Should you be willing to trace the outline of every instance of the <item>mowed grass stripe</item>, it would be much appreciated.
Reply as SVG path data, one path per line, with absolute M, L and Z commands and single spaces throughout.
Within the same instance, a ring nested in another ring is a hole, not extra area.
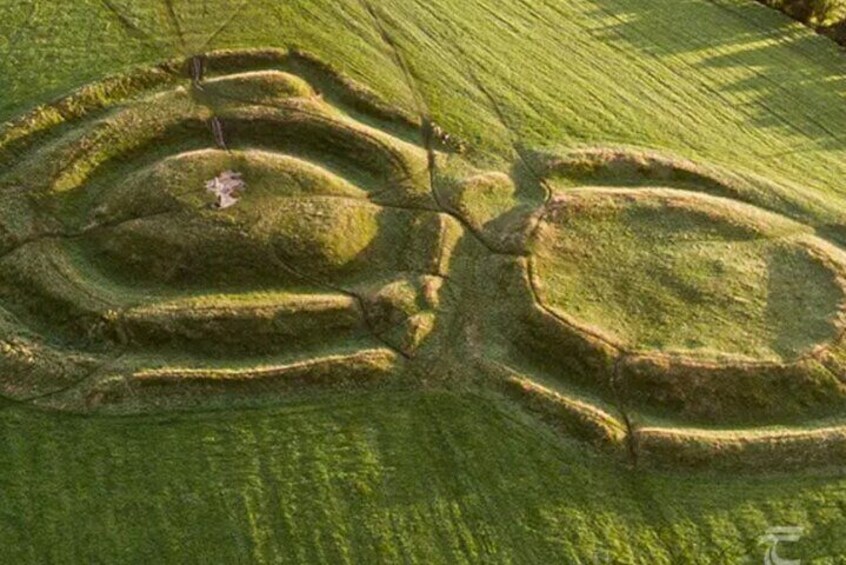
M 735 478 L 693 473 L 640 475 L 635 482 L 623 478 L 633 472 L 597 457 L 578 445 L 550 438 L 545 431 L 517 422 L 483 399 L 417 393 L 343 397 L 294 408 L 149 418 L 107 419 L 72 418 L 2 410 L 0 483 L 4 484 L 4 512 L 0 513 L 0 537 L 7 557 L 16 561 L 173 560 L 201 562 L 205 559 L 269 562 L 278 558 L 302 562 L 391 561 L 391 556 L 440 562 L 509 561 L 528 562 L 585 559 L 600 551 L 619 561 L 642 559 L 664 564 L 672 560 L 757 555 L 759 530 L 774 521 L 808 526 L 802 555 L 826 556 L 843 544 L 830 536 L 838 519 L 832 510 L 846 501 L 843 480 L 787 477 Z M 645 496 L 660 503 L 651 509 L 640 505 Z M 39 474 L 20 471 L 38 463 Z
M 491 6 L 481 1 L 456 3 L 446 0 L 430 8 L 431 3 L 381 3 L 379 9 L 392 17 L 399 47 L 423 80 L 421 87 L 438 117 L 475 137 L 488 138 L 492 134 L 490 109 L 466 78 L 468 68 L 490 82 L 506 79 L 506 87 L 495 92 L 506 98 L 510 89 L 525 83 L 532 89 L 514 105 L 522 141 L 556 144 L 597 139 L 666 146 L 692 154 L 694 149 L 731 166 L 734 161 L 763 172 L 761 158 L 785 152 L 776 162 L 766 162 L 766 173 L 776 169 L 796 182 L 811 177 L 816 189 L 837 189 L 836 175 L 843 172 L 842 147 L 815 137 L 809 152 L 794 152 L 803 120 L 801 108 L 784 108 L 785 127 L 759 135 L 752 130 L 760 124 L 752 117 L 733 109 L 734 119 L 717 121 L 706 129 L 696 126 L 696 120 L 720 112 L 725 105 L 719 98 L 727 94 L 723 78 L 733 71 L 699 64 L 682 80 L 671 72 L 661 79 L 668 87 L 658 90 L 652 77 L 657 67 L 673 60 L 673 52 L 650 55 L 643 45 L 670 44 L 674 51 L 699 53 L 702 37 L 735 40 L 752 36 L 768 45 L 760 57 L 772 62 L 765 73 L 779 72 L 779 82 L 808 108 L 806 115 L 827 115 L 820 123 L 843 123 L 843 105 L 830 103 L 842 97 L 835 83 L 824 79 L 839 76 L 836 47 L 806 30 L 786 27 L 787 19 L 744 0 L 710 4 L 703 0 L 615 3 L 585 0 L 561 6 L 548 2 L 533 5 L 531 10 L 521 3 Z M 294 42 L 309 44 L 324 56 L 402 104 L 407 87 L 392 64 L 370 65 L 367 60 L 389 59 L 357 2 L 311 4 L 306 18 L 296 18 L 301 6 L 295 3 L 279 9 L 261 1 L 253 3 L 211 42 L 208 48 L 272 44 L 270 30 L 275 26 Z M 455 53 L 448 44 L 459 42 L 469 51 L 496 53 L 497 64 L 484 73 L 474 58 Z M 625 11 L 625 24 L 614 32 L 624 38 L 623 44 L 608 45 L 609 12 Z M 699 97 L 675 96 L 672 91 L 685 91 L 689 82 L 701 82 L 709 86 Z M 747 89 L 767 96 L 765 106 L 778 103 L 763 84 L 755 83 Z M 637 42 L 637 26 L 649 31 L 654 25 L 662 31 Z M 211 14 L 223 10 L 225 3 L 211 2 L 206 7 Z M 359 45 L 364 37 L 370 49 L 338 49 L 343 45 Z M 678 25 L 679 21 L 707 21 L 708 27 Z M 492 148 L 508 149 L 502 140 L 486 139 Z M 197 20 L 195 34 L 215 19 Z M 777 33 L 789 28 L 790 42 L 786 45 Z M 349 29 L 335 24 L 340 9 Z M 611 109 L 598 114 L 591 108 L 604 106 L 607 99 Z M 570 22 L 594 29 L 588 35 Z M 729 136 L 735 141 L 730 148 L 721 142 Z M 529 38 L 512 30 L 533 30 Z M 334 41 L 314 41 L 318 37 L 334 37 Z M 636 68 L 637 61 L 648 66 L 646 71 Z M 619 122 L 617 114 L 631 116 Z M 622 96 L 627 104 L 613 103 Z M 808 76 L 819 77 L 809 84 Z M 429 18 L 422 11 L 435 12 Z
M 426 20 L 415 26 L 423 11 L 411 3 L 401 10 L 392 6 L 393 19 L 405 23 L 397 36 L 413 62 L 427 52 L 438 64 L 421 65 L 423 91 L 433 89 L 441 101 L 446 83 L 460 85 L 457 75 L 469 69 L 481 75 L 509 112 L 524 144 L 557 144 L 601 138 L 639 144 L 665 146 L 718 159 L 725 164 L 738 164 L 753 170 L 800 179 L 813 178 L 815 189 L 836 190 L 839 186 L 828 173 L 841 167 L 842 152 L 826 138 L 813 137 L 814 152 L 793 152 L 796 143 L 809 140 L 801 131 L 806 121 L 800 108 L 787 108 L 783 114 L 784 124 L 776 128 L 761 128 L 759 116 L 749 114 L 751 108 L 732 108 L 722 98 L 732 99 L 727 87 L 737 88 L 737 80 L 723 78 L 735 72 L 732 67 L 708 70 L 707 61 L 718 54 L 711 48 L 701 53 L 698 44 L 676 20 L 665 30 L 656 22 L 659 31 L 647 44 L 638 28 L 650 29 L 652 15 L 683 18 L 685 6 L 703 13 L 705 20 L 737 32 L 737 36 L 771 37 L 769 30 L 751 28 L 744 22 L 738 22 L 729 11 L 701 2 L 679 3 L 625 3 L 630 14 L 624 27 L 594 4 L 585 2 L 567 11 L 571 18 L 554 17 L 547 6 L 539 7 L 556 26 L 545 26 L 539 21 L 531 21 L 531 42 L 519 36 L 508 41 L 483 39 L 496 33 L 478 3 L 466 8 L 458 44 L 478 46 L 467 57 L 446 57 L 455 50 L 434 43 L 425 31 L 440 22 Z M 807 72 L 820 76 L 837 76 L 837 50 L 822 39 L 799 31 L 795 42 L 810 42 L 831 56 L 825 67 L 814 62 L 813 72 L 805 70 L 792 59 L 793 46 L 780 46 L 772 39 L 766 44 L 775 69 L 789 69 L 782 83 L 813 113 L 832 112 L 830 101 L 841 96 L 822 80 L 807 84 Z M 467 107 L 478 97 L 468 96 L 462 100 L 449 99 L 448 107 L 443 109 L 448 124 L 457 112 L 465 116 L 479 109 Z M 594 28 L 591 40 L 568 25 L 580 20 Z M 516 9 L 496 8 L 518 23 L 529 18 Z M 575 126 L 566 114 L 574 107 L 581 117 L 573 137 L 566 132 Z M 677 47 L 673 50 L 651 52 L 649 46 L 664 41 Z M 767 92 L 759 82 L 748 89 L 762 98 Z M 695 61 L 675 61 L 688 50 L 692 50 Z M 845 119 L 842 111 L 836 110 L 831 127 Z M 810 167 L 808 161 L 820 162 L 823 158 L 827 166 Z M 596 98 L 610 101 L 606 112 Z M 643 91 L 654 93 L 658 101 L 642 96 Z M 684 92 L 681 100 L 667 92 Z M 708 35 L 698 26 L 691 26 L 700 35 Z M 763 107 L 773 102 L 767 93 Z M 515 90 L 525 89 L 521 96 L 512 95 Z M 612 45 L 613 33 L 622 38 Z M 613 103 L 622 96 L 626 104 Z M 618 116 L 628 116 L 621 123 Z
M 804 525 L 808 531 L 796 551 L 805 559 L 835 559 L 846 551 L 836 532 L 843 525 L 844 481 L 831 477 L 635 474 L 570 443 L 550 439 L 543 426 L 518 424 L 498 411 L 503 406 L 478 399 L 412 393 L 390 396 L 321 398 L 302 410 L 278 409 L 141 419 L 78 419 L 0 408 L 0 483 L 5 504 L 0 509 L 0 539 L 11 561 L 182 561 L 193 556 L 199 561 L 375 561 L 380 560 L 561 562 L 607 557 L 612 561 L 685 562 L 760 559 L 759 537 L 770 524 Z M 785 41 L 767 27 L 782 18 L 742 0 L 721 2 L 656 0 L 507 2 L 448 0 L 437 2 L 386 0 L 377 5 L 388 17 L 403 55 L 423 79 L 407 85 L 359 1 L 300 0 L 283 4 L 267 1 L 249 2 L 220 34 L 220 21 L 232 17 L 232 2 L 209 1 L 208 16 L 194 17 L 189 3 L 174 2 L 188 45 L 215 37 L 209 47 L 293 44 L 311 49 L 408 108 L 412 88 L 420 88 L 438 120 L 510 165 L 512 140 L 531 146 L 616 141 L 661 147 L 733 168 L 750 168 L 777 180 L 791 180 L 830 196 L 842 190 L 844 146 L 835 134 L 845 124 L 840 83 L 818 77 L 841 77 L 842 62 L 833 46 L 799 28 Z M 182 50 L 159 3 L 130 7 L 131 16 L 160 38 L 149 43 L 122 29 L 101 3 L 87 0 L 37 13 L 11 43 L 0 44 L 0 91 L 12 94 L 0 103 L 3 116 L 132 63 L 163 60 Z M 702 46 L 702 38 L 749 38 L 743 50 Z M 467 74 L 480 79 L 504 109 L 505 125 Z M 616 45 L 604 34 L 619 9 Z M 29 18 L 22 6 L 7 9 L 19 21 Z M 718 56 L 729 66 L 712 66 Z M 37 25 L 42 17 L 56 25 Z

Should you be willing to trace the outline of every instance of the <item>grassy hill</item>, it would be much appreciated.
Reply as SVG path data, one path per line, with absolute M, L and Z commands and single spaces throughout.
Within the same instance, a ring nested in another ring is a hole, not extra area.
M 164 561 L 697 563 L 759 561 L 768 527 L 802 526 L 804 537 L 780 551 L 806 562 L 839 562 L 846 501 L 843 336 L 846 273 L 844 54 L 833 43 L 749 0 L 420 1 L 140 2 L 77 0 L 62 4 L 0 2 L 0 147 L 0 383 L 2 387 L 0 543 L 15 562 Z M 244 172 L 248 187 L 231 211 L 212 210 L 201 185 L 226 168 Z M 206 74 L 191 81 L 193 55 Z

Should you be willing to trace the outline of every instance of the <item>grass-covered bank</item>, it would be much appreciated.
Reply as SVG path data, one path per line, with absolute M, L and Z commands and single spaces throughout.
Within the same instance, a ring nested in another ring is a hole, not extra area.
M 559 436 L 500 400 L 429 392 L 376 392 L 351 395 L 319 395 L 297 406 L 127 418 L 85 418 L 0 406 L 0 554 L 5 562 L 323 562 L 418 561 L 691 563 L 761 561 L 765 547 L 758 542 L 769 526 L 804 526 L 802 541 L 782 548 L 782 556 L 824 563 L 842 560 L 846 481 L 838 474 L 778 473 L 779 461 L 754 475 L 640 472 Z M 468 158 L 486 169 L 507 169 L 520 161 L 515 150 L 566 149 L 586 144 L 643 146 L 771 179 L 808 206 L 808 223 L 835 235 L 841 226 L 825 226 L 827 209 L 846 209 L 846 120 L 844 58 L 834 44 L 751 0 L 576 0 L 570 1 L 416 0 L 168 1 L 76 0 L 59 3 L 0 1 L 0 121 L 104 76 L 198 52 L 224 48 L 301 48 L 334 65 L 411 114 L 424 112 L 469 144 Z
M 409 69 L 419 96 L 415 97 L 374 21 L 360 0 L 298 0 L 290 2 L 211 0 L 202 3 L 149 1 L 129 3 L 88 0 L 33 6 L 8 0 L 0 4 L 0 106 L 0 119 L 5 119 L 105 75 L 191 53 L 226 48 L 298 46 L 311 52 L 376 90 L 393 103 L 415 111 L 421 101 L 439 124 L 470 142 L 477 152 L 494 151 L 488 159 L 510 158 L 513 141 L 527 147 L 620 143 L 661 148 L 721 165 L 745 169 L 832 196 L 843 193 L 841 180 L 846 170 L 842 126 L 846 121 L 842 79 L 844 62 L 838 46 L 777 12 L 749 0 L 579 0 L 565 4 L 551 1 L 532 3 L 454 0 L 370 2 Z

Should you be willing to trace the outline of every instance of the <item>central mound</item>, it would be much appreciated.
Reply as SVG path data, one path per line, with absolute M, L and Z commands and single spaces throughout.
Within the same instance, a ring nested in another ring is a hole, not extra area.
M 184 400 L 211 392 L 248 395 L 294 390 L 306 382 L 321 387 L 368 386 L 404 376 L 405 366 L 432 332 L 453 243 L 460 235 L 460 224 L 439 210 L 431 194 L 430 150 L 419 143 L 421 125 L 307 55 L 274 51 L 226 52 L 166 65 L 153 72 L 154 90 L 145 81 L 107 112 L 97 112 L 100 102 L 81 99 L 66 128 L 34 135 L 28 119 L 11 128 L 25 157 L 0 175 L 0 192 L 14 204 L 0 209 L 0 395 L 85 410 L 150 399 L 165 402 L 162 387 Z M 215 180 L 236 177 L 241 184 L 228 206 L 216 206 Z M 14 210 L 14 225 L 1 210 Z M 187 74 L 199 64 L 202 77 Z
M 778 216 L 733 202 L 678 190 L 597 190 L 575 191 L 555 199 L 541 221 L 533 242 L 534 267 L 543 303 L 584 330 L 600 335 L 625 350 L 681 354 L 707 358 L 728 357 L 774 362 L 788 361 L 837 336 L 836 318 L 844 296 L 837 277 L 837 261 L 807 228 Z
M 397 214 L 367 201 L 367 193 L 321 167 L 290 156 L 260 151 L 239 151 L 201 150 L 176 156 L 136 175 L 110 192 L 94 210 L 89 221 L 118 226 L 96 235 L 103 261 L 115 275 L 130 273 L 134 279 L 150 278 L 163 282 L 182 279 L 196 283 L 218 284 L 222 281 L 253 280 L 264 275 L 277 282 L 287 271 L 271 267 L 280 260 L 312 275 L 350 271 L 377 251 L 376 235 L 381 224 L 390 225 Z M 205 181 L 227 169 L 240 170 L 249 183 L 241 201 L 230 210 L 217 212 L 209 205 L 214 198 L 204 189 Z

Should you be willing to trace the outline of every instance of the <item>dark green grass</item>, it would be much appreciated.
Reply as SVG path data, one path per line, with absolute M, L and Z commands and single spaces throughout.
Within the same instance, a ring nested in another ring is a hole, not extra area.
M 480 398 L 434 393 L 375 393 L 368 396 L 327 397 L 312 403 L 288 407 L 146 418 L 94 419 L 47 415 L 8 409 L 0 411 L 0 484 L 4 501 L 0 513 L 0 538 L 5 562 L 306 562 L 310 563 L 419 562 L 617 563 L 758 562 L 764 554 L 756 539 L 771 525 L 800 525 L 809 528 L 803 541 L 783 553 L 833 563 L 846 546 L 837 534 L 846 500 L 846 483 L 841 479 L 642 474 L 608 461 Z
M 739 476 L 635 472 L 581 446 L 561 439 L 495 401 L 440 394 L 406 393 L 319 397 L 305 405 L 156 417 L 90 418 L 45 414 L 0 403 L 0 554 L 3 562 L 370 562 L 374 561 L 559 563 L 563 562 L 724 563 L 763 560 L 759 538 L 769 526 L 805 525 L 806 537 L 781 555 L 821 563 L 842 561 L 846 482 L 837 475 Z M 747 169 L 788 185 L 798 194 L 843 205 L 846 154 L 843 58 L 832 43 L 747 0 L 542 0 L 535 2 L 477 0 L 373 0 L 373 17 L 362 0 L 210 0 L 201 2 L 111 1 L 24 2 L 0 0 L 0 119 L 5 120 L 76 87 L 134 66 L 215 48 L 296 46 L 308 49 L 409 111 L 428 110 L 440 124 L 470 142 L 472 160 L 511 167 L 517 159 L 511 144 L 531 147 L 623 143 L 653 147 L 734 169 Z M 397 61 L 405 62 L 412 78 L 407 80 Z

